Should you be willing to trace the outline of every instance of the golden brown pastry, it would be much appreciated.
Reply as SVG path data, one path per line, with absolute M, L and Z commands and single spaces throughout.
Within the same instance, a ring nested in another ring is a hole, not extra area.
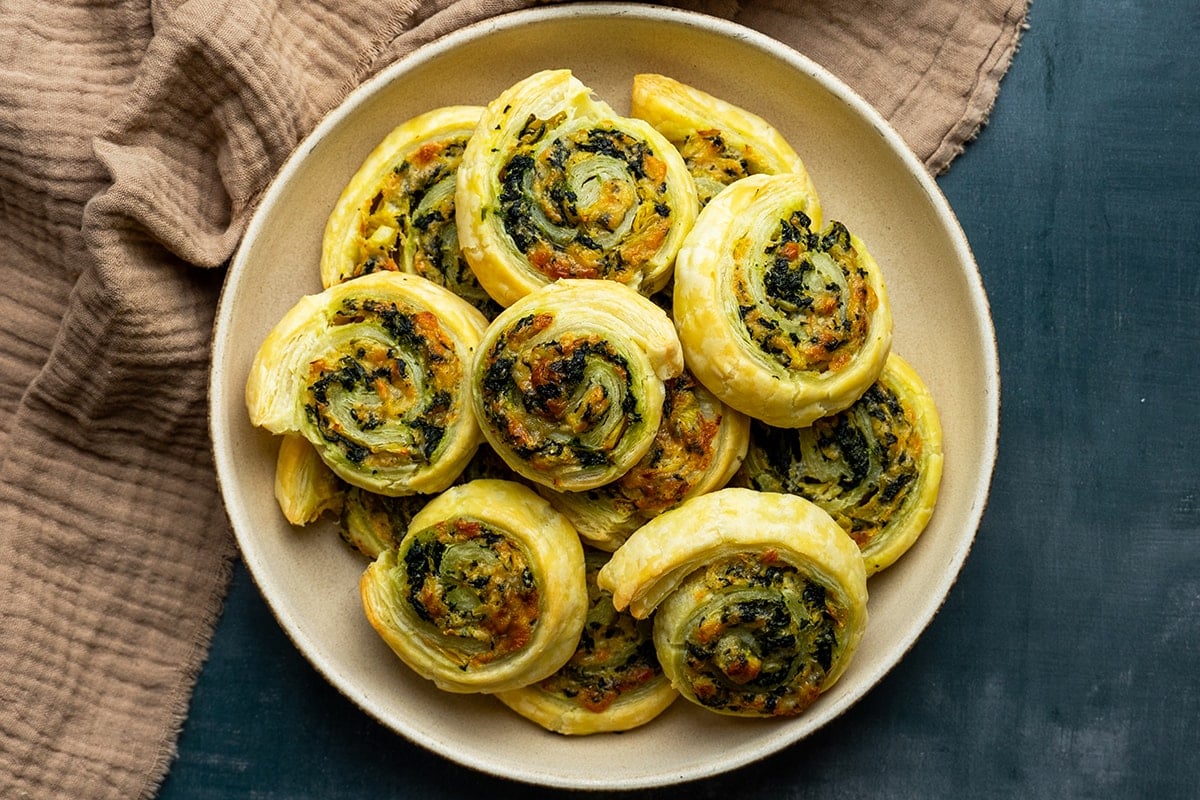
M 258 350 L 246 385 L 246 403 L 252 423 L 277 434 L 301 434 L 316 448 L 323 461 L 346 482 L 381 494 L 397 495 L 438 492 L 453 482 L 475 452 L 481 439 L 470 399 L 470 363 L 487 322 L 480 312 L 450 291 L 418 276 L 393 271 L 366 275 L 302 298 L 274 327 Z
M 891 565 L 913 545 L 930 520 L 937 499 L 943 462 L 941 426 L 931 393 L 911 366 L 893 351 L 879 379 L 848 408 L 800 429 L 781 429 L 754 422 L 751 448 L 736 480 L 760 491 L 788 492 L 808 498 L 828 512 L 859 545 L 869 576 Z
M 569 518 L 588 543 L 602 550 L 613 551 L 636 529 L 653 517 L 689 498 L 724 486 L 741 464 L 749 441 L 750 419 L 744 415 L 724 405 L 701 385 L 686 371 L 666 382 L 662 418 L 650 450 L 638 463 L 616 480 L 594 489 L 582 492 L 559 492 L 546 488 L 541 489 L 542 494 Z
M 459 170 L 456 200 L 459 244 L 483 287 L 500 305 L 508 306 L 522 296 L 558 278 L 613 280 L 649 295 L 667 284 L 678 248 L 695 219 L 698 206 L 694 185 L 680 154 L 647 122 L 618 115 L 567 69 L 540 71 L 514 84 L 489 103 L 465 151 Z
M 587 615 L 588 600 L 582 544 L 570 524 L 527 486 L 509 481 L 482 479 L 450 488 L 433 499 L 414 517 L 399 547 L 385 551 L 365 570 L 360 583 L 363 606 L 370 624 L 406 665 L 444 690 L 459 693 L 506 691 L 540 681 L 561 668 L 573 654 Z
M 861 241 L 836 221 L 820 233 L 812 225 L 813 198 L 802 182 L 789 175 L 754 175 L 732 184 L 705 207 L 678 257 L 674 281 L 674 313 L 688 366 L 705 386 L 727 404 L 777 427 L 801 427 L 850 405 L 879 375 L 891 346 L 892 318 L 882 272 Z
M 450 106 L 423 113 L 397 126 L 374 148 L 345 187 L 327 221 L 322 244 L 321 277 L 325 287 L 371 272 L 390 270 L 414 273 L 450 289 L 492 317 L 499 309 L 478 284 L 459 248 L 455 212 L 456 175 L 463 152 L 484 108 L 477 106 Z
M 635 465 L 651 448 L 662 416 L 664 381 L 681 373 L 683 366 L 679 343 L 669 317 L 659 307 L 627 286 L 609 281 L 563 279 L 524 296 L 498 316 L 485 332 L 472 370 L 476 415 L 487 441 L 508 466 L 526 479 L 562 491 L 586 491 L 614 480 Z
M 696 184 L 701 207 L 727 185 L 748 175 L 792 173 L 804 184 L 805 190 L 815 198 L 816 192 L 803 162 L 783 136 L 763 118 L 713 95 L 663 75 L 644 73 L 633 76 L 631 115 L 649 122 L 679 150 Z M 819 215 L 814 207 L 810 214 L 819 226 Z
M 668 707 L 678 696 L 658 664 L 648 620 L 637 620 L 627 613 L 615 611 L 610 594 L 596 586 L 596 573 L 608 559 L 608 554 L 588 549 L 585 554 L 587 569 L 589 600 L 587 619 L 576 650 L 566 664 L 551 676 L 529 686 L 498 693 L 497 698 L 516 712 L 549 730 L 566 735 L 580 735 L 633 729 L 648 722 Z
M 730 487 L 691 499 L 649 522 L 631 536 L 599 573 L 598 585 L 612 593 L 614 606 L 642 619 L 654 612 L 654 642 L 664 671 L 684 697 L 715 712 L 740 716 L 790 716 L 802 713 L 844 673 L 859 643 L 867 622 L 866 572 L 858 548 L 824 510 L 798 496 Z
M 285 517 L 290 524 L 302 526 L 315 521 L 327 512 L 339 513 L 345 496 L 346 484 L 329 469 L 309 442 L 301 436 L 289 433 L 281 438 L 277 456 L 274 489 L 276 498 Z

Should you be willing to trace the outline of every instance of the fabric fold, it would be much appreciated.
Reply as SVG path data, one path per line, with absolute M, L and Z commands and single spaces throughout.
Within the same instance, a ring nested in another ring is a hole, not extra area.
M 216 486 L 206 427 L 210 329 L 225 269 L 259 197 L 303 137 L 356 85 L 424 43 L 497 14 L 548 3 L 523 0 L 31 0 L 0 10 L 0 540 L 0 785 L 0 797 L 151 798 L 168 770 L 195 679 L 214 634 L 236 549 Z M 669 5 L 724 17 L 775 36 L 844 78 L 887 116 L 934 174 L 945 169 L 985 121 L 1025 20 L 1028 0 L 990 0 L 965 5 L 949 0 L 680 0 Z

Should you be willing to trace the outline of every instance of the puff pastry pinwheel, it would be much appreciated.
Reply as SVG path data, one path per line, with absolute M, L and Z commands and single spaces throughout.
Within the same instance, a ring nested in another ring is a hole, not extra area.
M 548 730 L 567 735 L 579 735 L 628 730 L 646 723 L 660 714 L 679 696 L 662 671 L 655 653 L 650 622 L 614 609 L 610 594 L 596 586 L 596 575 L 608 558 L 608 554 L 590 549 L 585 551 L 589 598 L 587 620 L 574 653 L 565 665 L 552 675 L 531 685 L 497 694 L 498 699 L 513 710 Z
M 282 437 L 277 455 L 274 488 L 275 497 L 285 517 L 291 524 L 301 526 L 314 522 L 327 512 L 338 512 L 342 508 L 347 486 L 321 459 L 318 453 L 306 439 L 296 434 L 289 434 Z
M 826 510 L 859 545 L 869 576 L 891 565 L 912 546 L 926 526 L 936 505 L 943 464 L 942 435 L 938 414 L 929 390 L 911 366 L 893 351 L 879 379 L 850 407 L 801 429 L 781 430 L 754 422 L 750 450 L 736 480 L 760 491 L 787 492 L 804 496 Z
M 490 316 L 500 310 L 479 284 L 459 249 L 455 210 L 456 176 L 463 152 L 484 108 L 466 105 L 438 108 L 417 116 L 396 127 L 373 149 L 347 184 L 327 220 L 323 238 L 320 269 L 323 286 L 328 287 L 360 275 L 386 270 L 417 274 L 454 291 Z
M 728 487 L 692 499 L 650 521 L 631 536 L 599 573 L 598 584 L 613 594 L 614 606 L 642 619 L 653 612 L 655 649 L 665 673 L 685 698 L 715 712 L 739 716 L 793 716 L 803 712 L 844 673 L 861 639 L 867 622 L 867 588 L 865 570 L 858 548 L 825 511 L 799 496 Z
M 543 495 L 570 519 L 586 542 L 602 550 L 613 551 L 635 530 L 651 518 L 689 498 L 724 486 L 741 464 L 749 443 L 750 419 L 744 415 L 726 406 L 701 385 L 685 370 L 680 376 L 667 380 L 662 419 L 649 452 L 627 472 L 612 482 L 586 492 L 559 492 L 542 488 Z
M 694 221 L 698 206 L 694 184 L 678 151 L 646 121 L 619 116 L 567 69 L 538 71 L 507 89 L 488 105 L 466 149 L 458 173 L 456 204 L 460 246 L 483 287 L 503 306 L 557 278 L 609 279 L 650 295 L 668 283 L 677 250 Z
M 732 184 L 706 205 L 678 257 L 674 280 L 674 313 L 688 366 L 704 385 L 727 404 L 777 427 L 801 427 L 848 406 L 878 377 L 890 349 L 893 319 L 881 270 L 860 239 L 836 221 L 820 232 L 814 229 L 811 215 L 815 201 L 802 182 L 789 175 L 754 175 Z
M 816 192 L 802 160 L 779 131 L 761 117 L 694 87 L 659 74 L 644 73 L 635 75 L 632 82 L 631 115 L 649 122 L 680 151 L 696 183 L 699 200 L 702 206 L 731 182 L 753 174 L 793 173 L 812 196 L 816 198 Z
M 473 395 L 478 421 L 489 444 L 515 472 L 533 482 L 562 491 L 583 491 L 608 483 L 625 473 L 651 449 L 662 417 L 665 381 L 683 372 L 682 352 L 670 319 L 662 309 L 627 286 L 610 281 L 563 279 L 524 296 L 494 319 L 481 341 L 473 367 Z
M 347 483 L 385 495 L 437 492 L 451 484 L 472 457 L 481 440 L 470 399 L 470 362 L 487 323 L 481 312 L 448 290 L 420 277 L 393 271 L 366 275 L 302 298 L 272 329 L 255 355 L 246 387 L 246 403 L 252 423 L 277 434 L 301 434 L 315 446 L 323 461 Z
M 452 487 L 433 499 L 415 516 L 398 548 L 386 550 L 364 571 L 359 585 L 368 622 L 406 665 L 445 691 L 462 693 L 506 691 L 540 681 L 561 668 L 573 654 L 587 616 L 588 598 L 583 548 L 572 526 L 530 488 L 514 482 L 483 479 Z

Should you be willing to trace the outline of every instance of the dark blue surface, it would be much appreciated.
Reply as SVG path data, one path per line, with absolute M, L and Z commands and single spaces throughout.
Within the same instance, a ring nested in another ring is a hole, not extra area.
M 991 500 L 972 553 L 944 608 L 905 660 L 847 714 L 804 741 L 758 764 L 688 787 L 688 797 L 889 798 L 1195 797 L 1200 779 L 1200 543 L 1200 200 L 1200 61 L 1194 50 L 1200 7 L 1194 0 L 1035 0 L 1026 34 L 987 128 L 940 181 L 973 246 L 992 305 L 1002 365 L 1002 436 Z M 287 640 L 240 565 L 161 800 L 244 797 L 264 798 L 551 797 L 563 794 L 492 779 L 430 754 L 377 725 L 329 686 Z M 666 790 L 628 794 L 639 799 L 679 796 Z

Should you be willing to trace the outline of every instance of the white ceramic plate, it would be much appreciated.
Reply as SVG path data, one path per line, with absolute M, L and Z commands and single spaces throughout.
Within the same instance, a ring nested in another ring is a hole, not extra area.
M 853 704 L 898 662 L 938 611 L 968 552 L 985 505 L 997 443 L 999 388 L 994 336 L 985 294 L 965 237 L 940 191 L 890 127 L 843 84 L 797 53 L 751 30 L 700 15 L 632 4 L 563 5 L 517 13 L 462 30 L 396 63 L 350 95 L 294 153 L 261 202 L 228 275 L 216 322 L 211 381 L 211 425 L 220 486 L 247 567 L 286 633 L 330 682 L 368 713 L 411 740 L 463 765 L 512 779 L 557 787 L 618 789 L 658 786 L 711 776 L 749 763 L 798 742 Z M 767 118 L 786 136 L 811 170 L 828 219 L 841 219 L 868 244 L 885 272 L 895 313 L 895 348 L 921 372 L 939 405 L 945 440 L 945 471 L 939 503 L 930 526 L 909 554 L 870 582 L 869 629 L 848 672 L 801 717 L 779 721 L 729 719 L 680 700 L 652 724 L 625 734 L 570 738 L 548 733 L 488 697 L 444 694 L 408 670 L 371 629 L 361 610 L 357 582 L 365 562 L 338 539 L 331 523 L 297 531 L 286 524 L 272 496 L 276 438 L 249 426 L 242 392 L 251 359 L 266 333 L 303 293 L 319 292 L 318 261 L 322 226 L 341 189 L 373 146 L 396 124 L 420 112 L 447 104 L 484 104 L 510 84 L 541 68 L 567 67 L 619 111 L 627 110 L 630 78 L 638 71 L 655 71 L 687 82 Z

